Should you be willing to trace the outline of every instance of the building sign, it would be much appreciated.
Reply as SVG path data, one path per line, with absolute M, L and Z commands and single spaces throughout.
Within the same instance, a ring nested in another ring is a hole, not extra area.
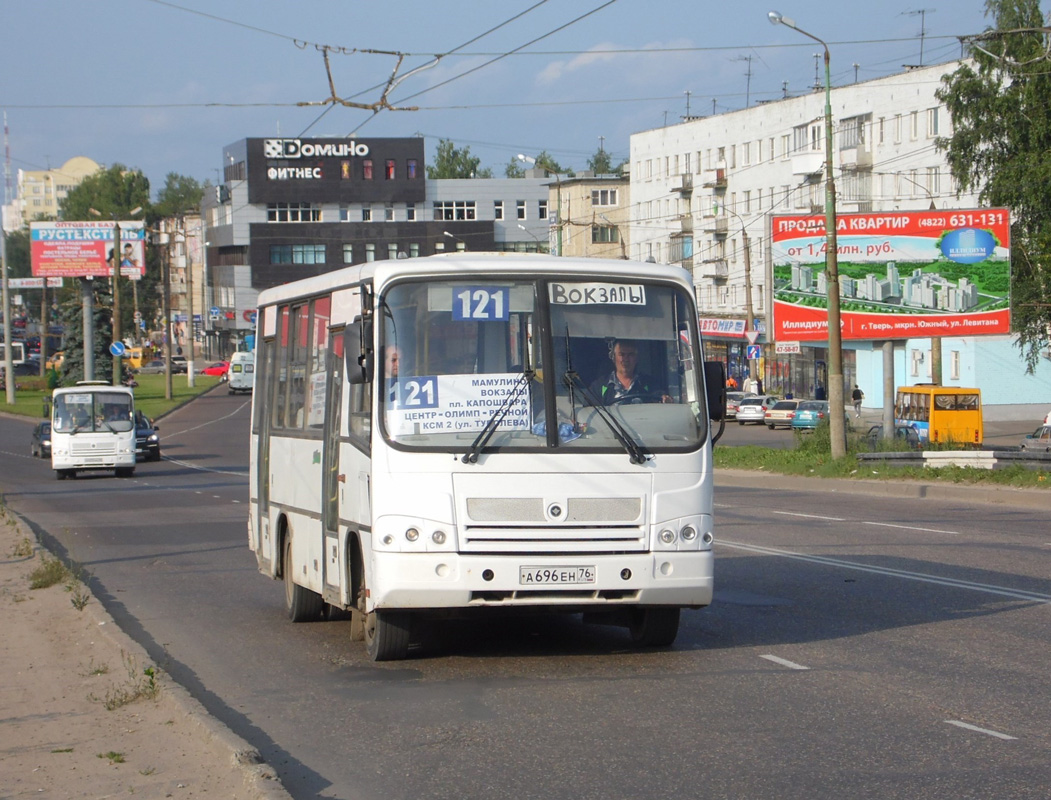
M 350 140 L 307 140 L 296 138 L 289 139 L 263 139 L 264 156 L 269 159 L 295 159 L 303 157 L 311 158 L 316 157 L 336 157 L 343 158 L 356 156 L 363 157 L 369 155 L 370 151 L 368 145 Z
M 701 318 L 699 319 L 701 335 L 719 335 L 744 337 L 746 330 L 746 320 L 740 319 Z
M 801 344 L 797 341 L 788 342 L 784 341 L 780 341 L 775 344 L 775 354 L 797 354 L 801 353 Z
M 45 278 L 8 278 L 9 287 L 15 289 L 40 289 L 44 288 Z M 60 277 L 56 278 L 47 278 L 47 288 L 61 288 L 64 284 L 63 278 Z
M 837 249 L 840 290 L 842 338 L 863 340 L 1008 333 L 1010 328 L 1009 299 L 1010 267 L 1010 222 L 1008 209 L 984 209 L 846 214 L 837 218 Z M 772 217 L 772 245 L 774 300 L 774 340 L 811 341 L 828 339 L 825 217 L 821 216 L 777 216 Z
M 32 274 L 39 278 L 64 277 L 109 277 L 112 273 L 112 264 L 115 222 L 59 221 L 31 222 L 31 252 Z M 137 280 L 145 273 L 144 261 L 145 237 L 144 223 L 139 221 L 120 221 L 121 252 L 120 259 L 122 276 Z

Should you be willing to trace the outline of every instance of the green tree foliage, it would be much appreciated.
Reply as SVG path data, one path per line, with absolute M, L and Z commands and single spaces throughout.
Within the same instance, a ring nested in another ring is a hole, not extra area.
M 120 164 L 116 164 L 108 169 L 100 170 L 84 179 L 79 185 L 70 190 L 61 205 L 61 218 L 67 220 L 79 220 L 94 221 L 112 219 L 127 219 L 134 208 L 148 209 L 150 192 L 149 181 L 141 171 L 131 170 Z M 90 212 L 93 207 L 99 215 Z
M 60 307 L 61 320 L 66 332 L 63 364 L 60 377 L 62 385 L 68 386 L 85 379 L 84 366 L 83 311 L 82 299 L 79 292 L 70 292 L 65 294 Z M 112 297 L 105 281 L 97 280 L 92 282 L 94 336 L 92 346 L 94 369 L 93 379 L 111 383 L 113 359 L 108 350 L 111 339 Z M 79 284 L 79 279 L 73 282 Z
M 445 139 L 440 139 L 437 148 L 433 165 L 427 166 L 427 175 L 429 179 L 455 179 L 478 178 L 493 178 L 492 172 L 490 168 L 479 169 L 480 159 L 471 155 L 469 146 L 462 149 L 456 148 L 451 140 Z
M 589 169 L 596 175 L 605 174 L 610 174 L 612 171 L 612 164 L 610 156 L 602 147 L 588 160 Z
M 151 210 L 151 216 L 166 217 L 197 211 L 200 207 L 204 192 L 208 186 L 207 182 L 203 185 L 194 178 L 171 172 L 166 175 L 164 187 L 158 192 L 157 199 Z
M 525 169 L 521 162 L 514 156 L 505 167 L 504 174 L 506 178 L 523 178 L 525 175 Z
M 1039 0 L 986 0 L 986 14 L 995 20 L 995 27 L 974 39 L 973 64 L 965 63 L 945 78 L 936 96 L 945 103 L 953 123 L 953 135 L 938 139 L 938 146 L 946 152 L 951 173 L 963 191 L 978 191 L 981 204 L 1009 208 L 1012 215 L 1012 323 L 1030 373 L 1035 369 L 1041 348 L 1048 344 L 1051 321 L 1051 101 L 1051 69 Z
M 25 227 L 6 234 L 5 251 L 9 277 L 18 278 L 31 276 L 30 233 L 29 228 Z

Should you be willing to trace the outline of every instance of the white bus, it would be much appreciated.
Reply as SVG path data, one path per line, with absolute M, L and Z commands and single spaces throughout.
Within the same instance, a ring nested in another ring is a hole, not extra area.
M 240 391 L 251 392 L 254 385 L 254 352 L 244 352 L 240 351 L 232 354 L 227 377 L 228 393 L 234 394 Z
M 133 475 L 136 462 L 136 435 L 133 392 L 129 387 L 111 385 L 100 381 L 85 381 L 73 387 L 56 388 L 52 394 L 51 461 L 58 480 L 76 476 L 78 471 L 113 469 L 117 477 L 129 477 Z
M 670 646 L 677 634 L 681 608 L 707 607 L 713 594 L 712 451 L 708 417 L 720 418 L 725 398 L 720 364 L 702 368 L 697 312 L 687 272 L 674 266 L 503 253 L 456 254 L 368 263 L 266 290 L 259 297 L 256 373 L 251 432 L 249 541 L 262 573 L 284 581 L 287 612 L 292 621 L 313 620 L 333 611 L 351 611 L 353 638 L 363 638 L 372 660 L 402 659 L 410 646 L 413 622 L 429 614 L 457 614 L 497 607 L 586 613 L 590 621 L 627 626 L 637 645 Z M 600 388 L 614 372 L 613 354 L 633 347 L 641 369 L 639 390 L 617 399 Z

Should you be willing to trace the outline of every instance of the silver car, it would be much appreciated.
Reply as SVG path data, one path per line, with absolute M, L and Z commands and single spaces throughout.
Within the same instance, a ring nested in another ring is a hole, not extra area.
M 1045 424 L 1036 429 L 1033 433 L 1026 436 L 1020 443 L 1020 449 L 1024 452 L 1051 452 L 1051 425 Z
M 766 411 L 777 403 L 781 399 L 774 395 L 757 395 L 743 398 L 739 401 L 736 416 L 737 421 L 741 425 L 748 423 L 764 424 Z

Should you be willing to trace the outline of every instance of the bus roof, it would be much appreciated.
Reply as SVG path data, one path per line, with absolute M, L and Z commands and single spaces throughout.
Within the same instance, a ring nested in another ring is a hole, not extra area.
M 452 252 L 417 258 L 377 261 L 345 268 L 264 290 L 259 294 L 258 303 L 262 306 L 303 296 L 310 296 L 332 289 L 370 280 L 383 284 L 392 276 L 465 275 L 490 273 L 496 270 L 537 275 L 587 275 L 602 274 L 618 278 L 646 278 L 691 284 L 685 269 L 674 265 L 612 259 L 558 257 L 549 255 L 507 252 Z

